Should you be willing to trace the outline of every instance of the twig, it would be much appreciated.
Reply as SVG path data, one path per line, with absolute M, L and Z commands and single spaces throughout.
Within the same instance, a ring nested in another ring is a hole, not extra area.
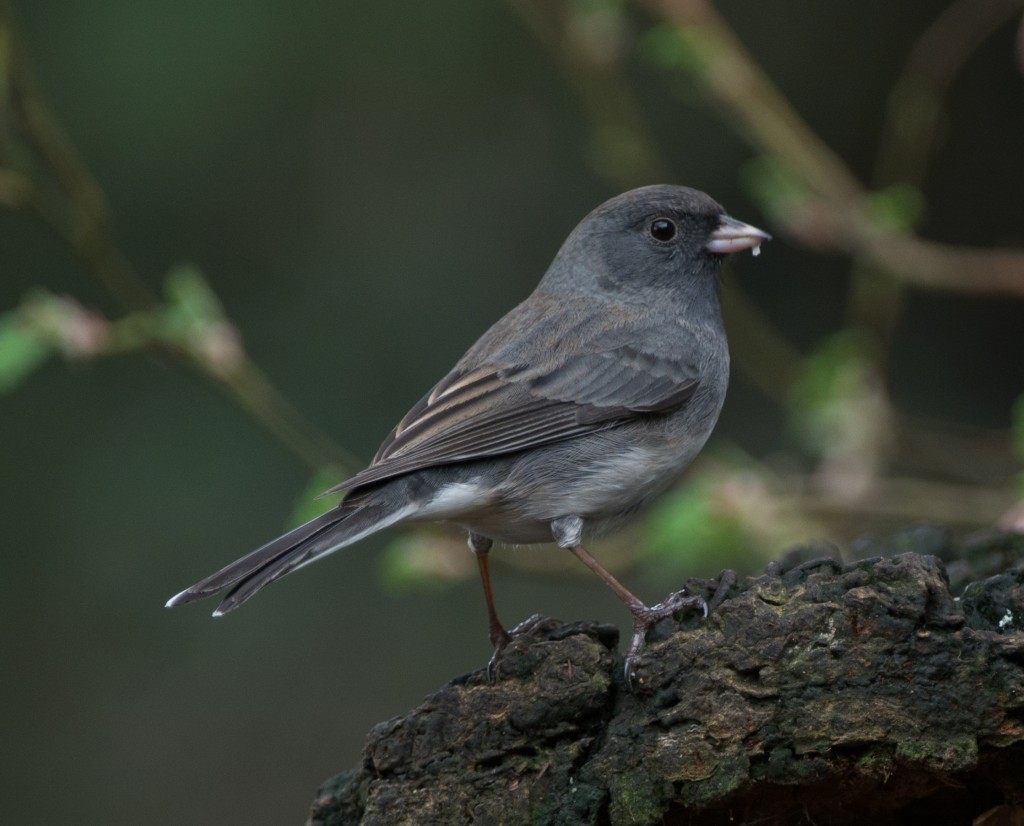
M 598 135 L 617 135 L 622 151 L 622 163 L 611 157 L 608 163 L 595 163 L 596 170 L 616 188 L 626 188 L 668 179 L 667 166 L 651 136 L 643 111 L 624 76 L 621 48 L 590 48 L 566 4 L 532 0 L 510 0 L 510 5 L 521 16 L 540 43 L 545 46 L 582 101 Z M 737 368 L 751 383 L 781 406 L 786 404 L 788 390 L 799 371 L 801 356 L 732 279 L 725 279 L 724 284 L 725 299 L 723 305 Z
M 895 185 L 915 191 L 923 190 L 928 164 L 933 154 L 937 126 L 942 116 L 946 92 L 952 80 L 973 53 L 998 28 L 1024 7 L 1022 0 L 955 0 L 921 34 L 910 50 L 903 70 L 890 92 L 872 182 L 874 190 L 882 190 Z M 901 313 L 907 282 L 887 277 L 876 265 L 879 255 L 857 263 L 851 280 L 848 317 L 852 326 L 873 329 L 883 350 L 887 349 Z M 945 269 L 948 281 L 966 280 L 968 286 L 979 283 L 974 263 L 963 258 L 963 250 L 949 248 L 945 256 L 929 256 L 927 250 L 911 253 L 922 256 L 923 260 L 899 266 L 934 276 Z M 1003 279 L 1012 281 L 1013 261 L 1002 264 L 982 252 L 979 262 L 986 272 L 1011 273 Z M 881 259 L 897 263 L 902 256 L 895 250 Z
M 785 480 L 794 491 L 794 502 L 803 513 L 834 523 L 838 518 L 855 520 L 857 533 L 864 532 L 863 516 L 875 521 L 887 517 L 904 522 L 908 520 L 932 521 L 947 525 L 972 528 L 995 524 L 1017 501 L 1010 489 L 932 482 L 919 479 L 880 477 L 875 480 L 869 494 L 856 498 L 843 497 L 832 491 L 808 487 L 808 478 L 800 476 Z
M 517 12 L 540 43 L 545 47 L 582 104 L 594 126 L 591 153 L 595 168 L 617 188 L 627 188 L 668 179 L 669 174 L 642 111 L 621 69 L 621 60 L 626 47 L 614 22 L 604 19 L 588 20 L 586 14 L 568 10 L 566 3 L 537 2 L 533 0 L 509 0 L 510 6 Z
M 114 237 L 106 196 L 48 109 L 43 94 L 35 82 L 15 27 L 10 0 L 0 0 L 0 104 L 5 102 L 14 116 L 14 126 L 67 203 L 56 203 L 43 197 L 30 175 L 0 167 L 0 203 L 31 212 L 73 251 L 87 273 L 94 277 L 129 314 L 150 314 L 160 307 L 159 299 L 126 258 Z M 240 346 L 229 370 L 200 352 L 164 339 L 149 342 L 171 355 L 182 358 L 222 390 L 247 414 L 314 471 L 330 465 L 349 470 L 359 466 L 350 454 L 309 423 L 284 398 Z
M 1022 0 L 954 0 L 919 37 L 909 53 L 903 70 L 889 98 L 883 136 L 875 171 L 875 183 L 882 187 L 899 181 L 919 182 L 924 179 L 927 164 L 931 157 L 937 125 L 942 109 L 942 100 L 950 84 L 967 60 L 994 31 L 1024 9 Z
M 150 309 L 157 303 L 156 297 L 127 261 L 113 239 L 108 206 L 104 194 L 49 110 L 31 72 L 12 18 L 10 3 L 5 0 L 0 6 L 0 23 L 6 48 L 6 82 L 16 127 L 68 201 L 66 220 L 32 188 L 26 194 L 26 205 L 66 242 L 83 264 L 127 310 Z
M 287 399 L 283 397 L 269 378 L 251 359 L 245 358 L 238 370 L 218 382 L 243 408 L 255 420 L 269 433 L 293 453 L 312 471 L 319 471 L 329 465 L 351 475 L 362 465 L 353 455 L 310 424 Z
M 640 0 L 645 7 L 673 26 L 700 67 L 690 71 L 733 118 L 737 127 L 758 150 L 770 154 L 784 163 L 806 189 L 807 197 L 799 207 L 778 210 L 777 217 L 796 236 L 814 245 L 863 256 L 895 277 L 917 286 L 983 294 L 1005 294 L 1024 298 L 1024 251 L 1012 248 L 973 250 L 923 240 L 910 233 L 899 233 L 880 228 L 871 215 L 866 190 L 833 151 L 818 138 L 761 69 L 707 0 Z

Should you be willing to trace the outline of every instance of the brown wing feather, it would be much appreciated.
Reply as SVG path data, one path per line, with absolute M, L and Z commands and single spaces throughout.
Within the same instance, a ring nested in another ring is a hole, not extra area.
M 592 423 L 578 421 L 577 406 L 533 395 L 526 387 L 500 380 L 496 372 L 492 372 L 484 390 L 484 383 L 467 385 L 440 397 L 432 405 L 426 396 L 388 436 L 371 465 L 351 479 L 332 488 L 328 493 L 359 487 L 433 465 L 448 464 L 515 452 L 579 435 L 599 429 Z
M 327 492 L 350 490 L 430 466 L 455 463 L 516 452 L 594 432 L 632 417 L 670 412 L 685 404 L 699 386 L 696 370 L 685 362 L 660 358 L 626 347 L 564 359 L 546 373 L 530 367 L 486 366 L 468 371 L 455 369 L 412 408 L 385 440 L 369 468 Z

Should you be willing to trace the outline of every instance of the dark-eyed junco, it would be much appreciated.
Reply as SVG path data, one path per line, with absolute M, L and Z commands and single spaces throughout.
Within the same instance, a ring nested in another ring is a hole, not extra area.
M 533 293 L 486 332 L 445 377 L 398 422 L 366 469 L 327 493 L 344 492 L 343 500 L 333 509 L 256 550 L 173 597 L 166 605 L 175 606 L 224 592 L 215 617 L 235 609 L 269 583 L 384 528 L 405 522 L 442 521 L 462 525 L 478 562 L 487 605 L 491 641 L 498 653 L 511 638 L 495 613 L 487 557 L 493 541 L 517 544 L 553 542 L 571 551 L 606 582 L 633 613 L 633 637 L 625 660 L 628 680 L 649 626 L 684 606 L 704 603 L 681 592 L 649 608 L 611 575 L 582 547 L 583 536 L 608 530 L 670 486 L 706 442 L 722 407 L 728 379 L 729 357 L 719 306 L 720 267 L 725 254 L 758 247 L 769 235 L 730 217 L 706 194 L 683 186 L 660 185 L 631 190 L 594 209 L 571 233 Z

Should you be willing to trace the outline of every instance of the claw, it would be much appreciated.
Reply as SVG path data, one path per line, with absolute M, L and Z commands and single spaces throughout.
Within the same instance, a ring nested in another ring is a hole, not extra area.
M 508 631 L 499 628 L 501 633 L 497 635 L 492 634 L 492 643 L 495 649 L 486 667 L 486 675 L 488 683 L 493 683 L 498 679 L 501 659 L 503 654 L 507 647 L 515 637 L 529 635 L 537 630 L 543 622 L 551 621 L 538 614 L 533 614 Z
M 689 594 L 684 590 L 671 593 L 663 602 L 649 607 L 641 603 L 628 606 L 633 616 L 633 634 L 626 654 L 624 675 L 626 683 L 631 691 L 636 690 L 636 667 L 648 632 L 658 621 L 672 616 L 685 609 L 700 609 L 705 619 L 708 615 L 708 605 L 702 596 Z

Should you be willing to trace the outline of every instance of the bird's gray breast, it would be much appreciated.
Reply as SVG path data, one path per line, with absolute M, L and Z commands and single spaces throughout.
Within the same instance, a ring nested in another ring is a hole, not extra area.
M 702 381 L 696 393 L 681 409 L 667 415 L 639 416 L 587 435 L 533 450 L 501 462 L 500 478 L 492 476 L 493 490 L 490 507 L 477 511 L 469 528 L 503 542 L 526 544 L 551 541 L 549 522 L 564 515 L 583 517 L 586 533 L 600 533 L 611 529 L 670 487 L 688 466 L 706 442 L 716 422 L 724 400 L 728 376 L 728 355 L 722 336 L 720 343 L 708 340 L 701 366 Z

